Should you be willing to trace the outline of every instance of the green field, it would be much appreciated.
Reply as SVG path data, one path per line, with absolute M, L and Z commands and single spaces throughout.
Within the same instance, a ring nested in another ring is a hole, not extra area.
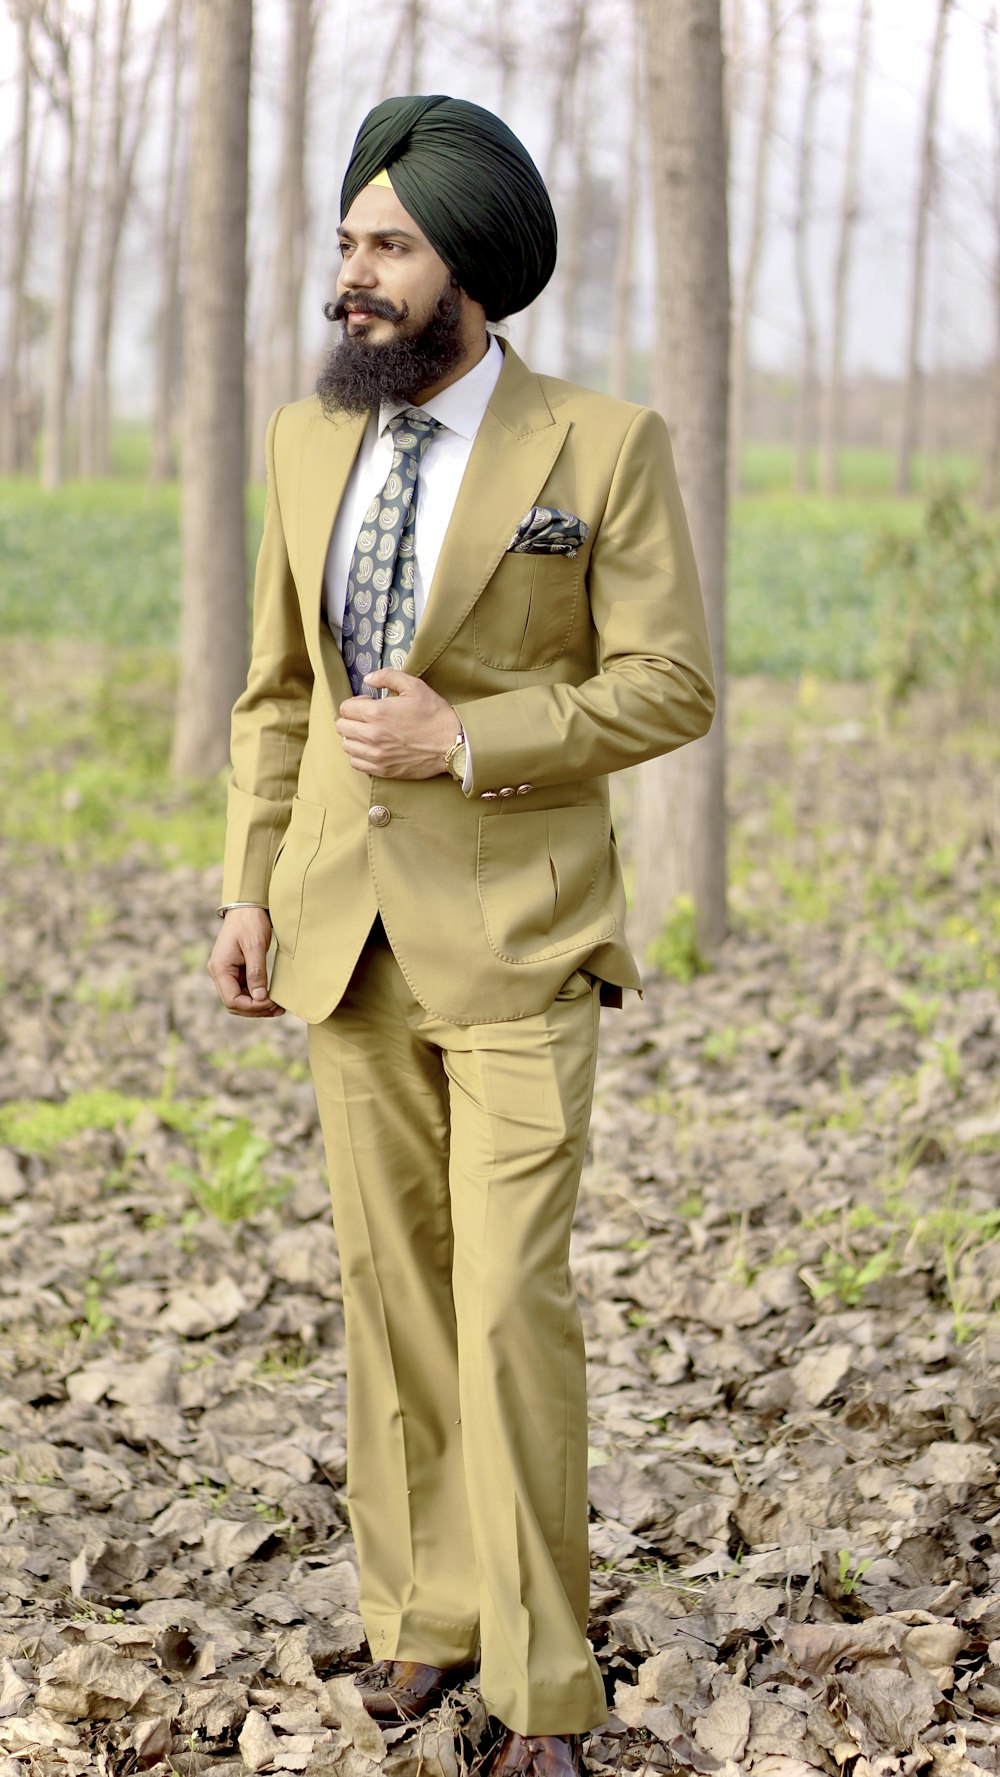
M 922 499 L 896 500 L 887 495 L 891 466 L 887 453 L 853 451 L 843 458 L 844 493 L 836 498 L 791 493 L 791 452 L 758 445 L 746 453 L 747 491 L 733 503 L 730 530 L 728 609 L 729 664 L 731 671 L 793 678 L 805 673 L 832 680 L 866 679 L 876 671 L 880 592 L 866 568 L 874 541 L 887 534 L 913 535 L 921 523 Z M 138 431 L 115 439 L 123 474 L 113 481 L 69 484 L 56 495 L 45 495 L 34 482 L 0 480 L 0 635 L 85 638 L 111 644 L 172 649 L 176 641 L 180 584 L 179 493 L 175 485 L 151 491 L 143 480 L 143 438 Z M 936 465 L 927 485 L 972 486 L 976 467 L 969 458 Z M 253 486 L 247 500 L 248 554 L 252 561 L 261 527 L 263 489 Z

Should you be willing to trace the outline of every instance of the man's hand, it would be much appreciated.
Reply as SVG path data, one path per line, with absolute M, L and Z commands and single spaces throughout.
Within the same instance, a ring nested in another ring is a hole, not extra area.
M 383 778 L 424 779 L 444 772 L 444 756 L 455 740 L 460 726 L 454 709 L 420 678 L 392 669 L 381 669 L 366 676 L 365 684 L 377 689 L 385 688 L 396 694 L 381 698 L 353 697 L 341 704 L 336 726 L 351 765 L 360 772 Z
M 226 1009 L 238 1017 L 269 1018 L 284 1015 L 284 1009 L 269 998 L 266 962 L 272 928 L 266 908 L 236 908 L 226 914 L 221 930 L 207 967 Z

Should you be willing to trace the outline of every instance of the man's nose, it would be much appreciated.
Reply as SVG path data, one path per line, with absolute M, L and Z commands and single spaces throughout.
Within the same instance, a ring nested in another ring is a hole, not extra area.
M 349 260 L 343 264 L 337 286 L 343 291 L 354 288 L 373 290 L 377 284 L 377 265 L 373 256 L 367 254 L 360 248 L 356 248 Z

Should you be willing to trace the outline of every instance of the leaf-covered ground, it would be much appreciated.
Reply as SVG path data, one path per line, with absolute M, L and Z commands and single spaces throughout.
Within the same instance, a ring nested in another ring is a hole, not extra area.
M 927 700 L 886 731 L 863 692 L 742 682 L 733 696 L 733 932 L 710 973 L 652 983 L 644 1000 L 605 1016 L 601 1073 L 574 1251 L 591 1357 L 593 1640 L 608 1681 L 611 1722 L 588 1746 L 592 1768 L 783 1776 L 1000 1772 L 1000 1193 L 1000 810 L 995 733 Z M 301 1027 L 227 1022 L 204 972 L 217 872 L 170 866 L 133 827 L 117 848 L 75 827 L 17 831 L 0 844 L 4 1002 L 0 1080 L 0 1774 L 301 1771 L 359 1777 L 453 1777 L 487 1751 L 491 1734 L 472 1686 L 421 1726 L 383 1733 L 357 1709 L 350 1676 L 364 1655 L 344 1497 L 344 1382 L 339 1274 Z M 46 689 L 25 653 L 10 710 Z M 79 761 L 79 735 L 53 754 L 55 774 Z M 84 667 L 62 702 L 90 696 Z

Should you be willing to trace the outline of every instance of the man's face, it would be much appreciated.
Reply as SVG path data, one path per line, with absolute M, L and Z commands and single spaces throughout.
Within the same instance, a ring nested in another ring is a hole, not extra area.
M 343 263 L 337 283 L 338 309 L 345 309 L 348 338 L 362 337 L 372 345 L 388 342 L 401 329 L 409 335 L 420 331 L 430 319 L 443 289 L 449 284 L 449 270 L 390 188 L 371 184 L 360 191 L 338 230 Z
M 445 264 L 389 187 L 366 186 L 355 200 L 338 232 L 344 262 L 337 284 L 337 300 L 326 313 L 343 324 L 343 337 L 331 352 L 315 387 L 325 409 L 362 412 L 385 401 L 411 402 L 453 379 L 466 355 L 464 296 Z

